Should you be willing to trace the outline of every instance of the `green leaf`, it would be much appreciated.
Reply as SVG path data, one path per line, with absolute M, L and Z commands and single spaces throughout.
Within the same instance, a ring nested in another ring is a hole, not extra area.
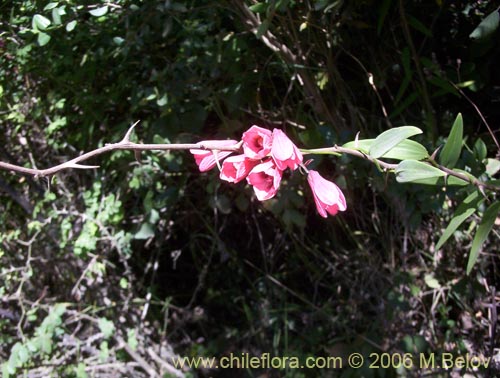
M 262 2 L 261 3 L 257 3 L 253 5 L 249 6 L 250 11 L 251 11 L 254 13 L 265 13 L 265 10 L 266 12 L 268 6 L 266 3 Z
M 382 156 L 388 152 L 394 147 L 404 140 L 412 136 L 423 133 L 421 132 L 423 131 L 416 127 L 412 126 L 403 126 L 401 127 L 393 128 L 386 131 L 380 134 L 375 140 L 371 146 L 369 152 L 370 156 L 374 158 L 378 158 Z
M 480 203 L 484 199 L 480 195 L 479 191 L 475 191 L 467 197 L 464 200 L 457 208 L 453 217 L 443 233 L 440 238 L 434 249 L 439 250 L 444 244 L 463 222 L 473 214 L 476 210 Z
M 38 34 L 37 41 L 39 45 L 39 46 L 43 46 L 47 44 L 50 40 L 51 39 L 50 35 L 42 32 L 39 32 Z
M 134 235 L 134 239 L 147 239 L 153 236 L 154 236 L 155 232 L 154 231 L 153 225 L 152 225 L 148 223 L 143 223 L 139 231 Z
M 500 17 L 499 10 L 498 8 L 486 17 L 474 30 L 469 36 L 470 39 L 477 40 L 484 39 L 496 31 L 500 23 Z
M 380 10 L 377 25 L 377 35 L 380 35 L 380 33 L 386 17 L 391 6 L 392 0 L 384 0 L 382 4 L 381 4 L 379 8 Z
M 381 157 L 384 158 L 388 158 L 400 160 L 421 160 L 429 157 L 427 149 L 421 144 L 415 141 L 411 140 L 404 140 L 388 152 Z
M 397 165 L 396 172 L 396 179 L 399 183 L 403 183 L 412 182 L 418 183 L 435 185 L 437 183 L 437 179 L 434 183 L 434 179 L 444 176 L 446 173 L 426 163 L 414 160 L 404 160 Z M 433 179 L 429 181 L 428 179 Z
M 162 107 L 168 104 L 168 98 L 167 94 L 165 94 L 160 98 L 158 98 L 156 102 L 159 107 Z
M 74 371 L 76 375 L 76 378 L 87 378 L 88 376 L 85 370 L 86 367 L 84 363 L 80 362 L 77 366 Z
M 51 23 L 51 21 L 45 17 L 39 14 L 35 14 L 33 17 L 32 21 L 32 25 L 33 29 L 38 30 L 46 30 L 47 28 Z
M 136 350 L 138 346 L 138 342 L 135 329 L 128 329 L 127 332 L 127 343 L 131 348 L 132 350 Z
M 413 27 L 414 29 L 419 31 L 423 34 L 428 37 L 432 37 L 432 33 L 430 29 L 427 28 L 424 24 L 414 17 L 410 15 L 408 15 L 408 21 L 409 25 Z
M 421 160 L 430 157 L 425 147 L 419 143 L 412 140 L 406 139 L 401 142 L 389 151 L 380 158 L 385 158 L 399 160 Z M 362 139 L 364 140 L 352 141 L 347 143 L 343 145 L 343 147 L 350 148 L 354 149 L 355 148 L 368 152 L 375 139 Z
M 259 26 L 256 33 L 256 37 L 260 39 L 268 30 L 270 26 L 270 21 L 271 20 L 267 19 L 263 21 Z
M 460 156 L 461 151 L 463 142 L 463 122 L 461 113 L 459 113 L 455 120 L 451 130 L 448 138 L 440 154 L 440 163 L 445 166 L 450 168 L 454 167 Z
M 343 147 L 353 149 L 357 149 L 362 151 L 368 153 L 369 150 L 375 139 L 361 139 L 359 140 L 351 141 L 344 144 Z
M 473 149 L 475 157 L 481 162 L 486 158 L 487 154 L 487 149 L 486 145 L 482 139 L 478 138 L 475 143 Z
M 486 164 L 486 172 L 490 177 L 494 175 L 499 171 L 500 171 L 500 160 L 495 159 L 491 158 L 488 158 Z
M 104 16 L 108 11 L 108 6 L 103 6 L 89 11 L 89 12 L 92 16 L 99 17 Z
M 125 39 L 121 37 L 118 36 L 113 38 L 113 42 L 117 45 L 122 45 L 124 43 Z
M 61 14 L 59 8 L 54 8 L 52 11 L 52 18 L 55 25 L 60 25 L 61 23 Z
M 113 333 L 115 329 L 113 322 L 103 317 L 98 320 L 98 325 L 100 330 L 103 334 L 104 338 L 109 338 Z
M 448 175 L 446 178 L 446 185 L 451 186 L 465 186 L 470 184 L 470 182 L 461 179 L 452 175 Z M 470 174 L 469 172 L 455 168 L 453 171 L 461 174 L 468 177 L 468 178 L 472 180 L 476 180 L 477 178 Z
M 425 274 L 424 280 L 426 284 L 429 288 L 436 289 L 440 288 L 441 286 L 438 280 L 431 274 L 427 274 L 426 276 Z
M 482 220 L 478 227 L 475 235 L 473 240 L 467 266 L 467 274 L 470 273 L 479 256 L 479 252 L 483 244 L 486 240 L 488 235 L 492 229 L 498 214 L 500 210 L 500 201 L 498 201 L 489 206 L 484 213 Z
M 67 32 L 71 32 L 76 26 L 77 22 L 76 20 L 72 20 L 74 21 L 70 21 L 67 25 L 66 23 L 66 30 Z
M 45 11 L 53 9 L 58 6 L 58 2 L 51 2 L 47 4 L 43 9 Z

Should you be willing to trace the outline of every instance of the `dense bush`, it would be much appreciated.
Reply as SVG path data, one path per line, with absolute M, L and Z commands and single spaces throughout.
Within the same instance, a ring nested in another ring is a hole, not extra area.
M 260 203 L 246 184 L 230 185 L 219 180 L 217 172 L 200 173 L 189 151 L 117 151 L 86 161 L 99 169 L 66 170 L 47 178 L 0 170 L 0 354 L 3 376 L 225 376 L 261 376 L 265 369 L 226 372 L 207 369 L 176 369 L 171 362 L 175 356 L 221 356 L 244 353 L 283 356 L 347 356 L 350 352 L 442 353 L 494 356 L 496 346 L 498 290 L 498 205 L 500 153 L 498 142 L 498 9 L 484 1 L 294 1 L 139 1 L 21 1 L 0 4 L 0 161 L 26 167 L 47 168 L 123 138 L 132 123 L 140 119 L 131 139 L 139 143 L 189 143 L 214 139 L 238 139 L 252 125 L 283 129 L 300 148 L 313 149 L 372 139 L 395 127 L 414 124 L 424 132 L 411 138 L 429 152 L 421 163 L 475 177 L 470 183 L 432 176 L 433 184 L 405 180 L 401 165 L 397 177 L 363 158 L 347 155 L 313 155 L 311 166 L 341 187 L 347 199 L 347 211 L 325 220 L 318 215 L 302 172 L 286 173 L 278 196 Z M 424 374 L 419 369 L 348 369 L 270 369 L 269 376 L 399 376 Z M 498 353 L 487 374 L 494 375 L 500 368 Z M 407 158 L 383 160 L 396 164 Z

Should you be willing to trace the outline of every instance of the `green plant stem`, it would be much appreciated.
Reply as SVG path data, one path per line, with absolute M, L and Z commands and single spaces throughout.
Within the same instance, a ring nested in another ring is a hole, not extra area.
M 388 163 L 383 161 L 372 157 L 365 153 L 361 151 L 356 149 L 352 149 L 338 146 L 325 148 L 315 149 L 301 149 L 302 154 L 332 154 L 334 155 L 347 154 L 359 157 L 369 161 L 377 165 L 378 166 L 390 171 L 395 170 L 398 164 L 394 164 Z
M 303 149 L 299 150 L 305 155 L 310 154 L 329 154 L 338 156 L 342 154 L 346 154 L 359 157 L 369 161 L 376 165 L 379 169 L 382 168 L 387 171 L 393 171 L 397 168 L 398 164 L 388 163 L 379 159 L 374 158 L 359 150 L 336 146 L 316 149 Z M 500 192 L 500 187 L 490 185 L 480 180 L 468 176 L 462 173 L 454 171 L 444 166 L 440 165 L 431 158 L 424 162 L 439 169 L 447 175 L 453 176 L 459 179 L 476 186 L 483 192 L 487 189 L 494 192 Z

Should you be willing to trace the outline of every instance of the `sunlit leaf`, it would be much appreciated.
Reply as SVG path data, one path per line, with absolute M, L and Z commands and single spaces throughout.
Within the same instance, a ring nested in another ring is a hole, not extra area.
M 33 17 L 32 21 L 32 25 L 33 29 L 38 30 L 46 30 L 47 28 L 51 23 L 51 21 L 45 17 L 39 14 L 35 14 Z
M 70 21 L 67 25 L 66 23 L 66 30 L 67 32 L 71 32 L 76 26 L 77 22 L 76 20 L 72 20 L 74 21 Z
M 135 239 L 147 239 L 153 236 L 154 236 L 155 232 L 153 227 L 154 226 L 148 223 L 143 223 L 140 229 L 134 236 Z
M 440 177 L 445 176 L 445 172 L 442 171 L 437 168 L 423 162 L 412 160 L 404 160 L 397 165 L 396 172 L 396 180 L 401 183 L 405 183 L 412 182 L 424 184 L 430 184 L 432 185 L 436 183 L 435 179 Z
M 498 27 L 500 23 L 500 18 L 499 9 L 497 8 L 494 12 L 490 13 L 476 28 L 469 36 L 471 39 L 478 40 L 485 38 L 495 32 Z
M 412 136 L 423 133 L 421 132 L 423 131 L 416 127 L 412 126 L 403 126 L 401 127 L 393 128 L 386 131 L 380 134 L 374 141 L 370 148 L 369 153 L 372 157 L 377 158 L 381 157 L 388 152 L 394 147 L 404 140 Z
M 490 177 L 494 175 L 498 172 L 500 171 L 500 160 L 495 159 L 491 158 L 488 158 L 486 164 L 486 172 Z
M 439 159 L 441 164 L 447 167 L 453 168 L 459 159 L 462 148 L 463 140 L 463 124 L 462 115 L 459 113 L 455 120 L 451 130 L 448 138 L 440 154 Z
M 58 2 L 51 2 L 47 4 L 43 9 L 44 11 L 51 10 L 57 7 L 58 6 Z
M 399 160 L 421 160 L 429 157 L 429 153 L 424 146 L 417 142 L 412 140 L 406 139 L 401 142 L 394 147 L 389 151 L 379 158 L 383 158 Z M 353 141 L 349 142 L 343 145 L 343 147 L 350 148 L 356 148 L 362 150 L 368 154 L 368 152 L 375 139 L 361 139 L 363 140 Z
M 90 10 L 89 12 L 92 16 L 99 17 L 104 16 L 108 11 L 108 6 L 105 6 Z
M 39 46 L 43 46 L 47 44 L 50 40 L 51 38 L 49 34 L 43 32 L 39 32 L 37 37 L 37 41 L 39 45 Z
M 103 317 L 98 320 L 98 325 L 100 330 L 103 334 L 104 338 L 109 338 L 113 333 L 115 329 L 114 323 L 111 321 Z
M 426 276 L 425 274 L 424 280 L 426 284 L 429 288 L 436 289 L 440 288 L 441 286 L 438 280 L 431 274 L 427 274 Z
M 60 8 L 54 8 L 52 11 L 52 18 L 55 25 L 60 25 L 61 23 L 61 13 L 59 9 Z

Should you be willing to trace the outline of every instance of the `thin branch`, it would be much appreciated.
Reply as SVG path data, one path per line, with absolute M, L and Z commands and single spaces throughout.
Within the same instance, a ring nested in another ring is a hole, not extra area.
M 332 147 L 306 150 L 300 150 L 304 154 L 347 154 L 359 157 L 369 161 L 389 171 L 395 170 L 397 168 L 397 164 L 393 164 L 389 163 L 383 161 L 372 157 L 358 150 L 337 146 Z
M 190 144 L 143 144 L 130 142 L 130 135 L 137 121 L 127 132 L 124 138 L 118 143 L 109 144 L 89 152 L 83 154 L 73 159 L 50 168 L 42 169 L 28 168 L 4 162 L 0 162 L 0 169 L 21 173 L 38 177 L 46 177 L 51 176 L 63 170 L 70 169 L 94 169 L 100 167 L 95 165 L 83 165 L 79 163 L 111 151 L 120 150 L 130 150 L 134 151 L 153 150 L 165 151 L 174 150 L 181 150 L 198 149 L 212 151 L 237 151 L 241 148 L 242 142 L 238 143 L 232 146 L 222 147 L 209 141 Z
M 358 150 L 337 146 L 332 147 L 307 150 L 301 149 L 302 154 L 347 154 L 359 157 L 369 161 L 387 171 L 393 171 L 397 168 L 398 164 L 392 164 L 372 157 Z M 446 175 L 453 176 L 459 179 L 476 186 L 482 191 L 485 189 L 496 192 L 500 192 L 500 187 L 496 186 L 490 185 L 477 179 L 455 171 L 444 166 L 440 165 L 435 162 L 431 159 L 426 163 L 443 171 Z
M 242 148 L 243 140 L 230 146 L 220 146 L 220 144 L 210 141 L 206 141 L 190 144 L 148 144 L 134 143 L 129 141 L 132 130 L 136 123 L 127 131 L 125 136 L 120 142 L 112 144 L 106 144 L 105 146 L 83 154 L 73 159 L 50 168 L 44 169 L 40 169 L 28 168 L 3 162 L 0 162 L 0 169 L 41 177 L 51 176 L 63 170 L 70 169 L 92 169 L 100 167 L 93 165 L 84 165 L 79 163 L 81 162 L 108 152 L 119 150 L 129 150 L 133 151 L 156 150 L 162 151 L 177 150 L 189 150 L 194 149 L 212 151 L 217 157 L 217 151 L 238 151 Z M 369 161 L 376 165 L 379 169 L 392 172 L 397 168 L 398 164 L 389 163 L 379 159 L 370 156 L 357 149 L 353 149 L 339 146 L 315 149 L 301 149 L 302 153 L 307 154 L 347 154 L 359 157 Z M 477 179 L 437 164 L 431 157 L 426 163 L 439 169 L 447 175 L 453 176 L 459 179 L 476 186 L 481 190 L 486 189 L 491 191 L 500 192 L 500 187 L 490 185 Z

